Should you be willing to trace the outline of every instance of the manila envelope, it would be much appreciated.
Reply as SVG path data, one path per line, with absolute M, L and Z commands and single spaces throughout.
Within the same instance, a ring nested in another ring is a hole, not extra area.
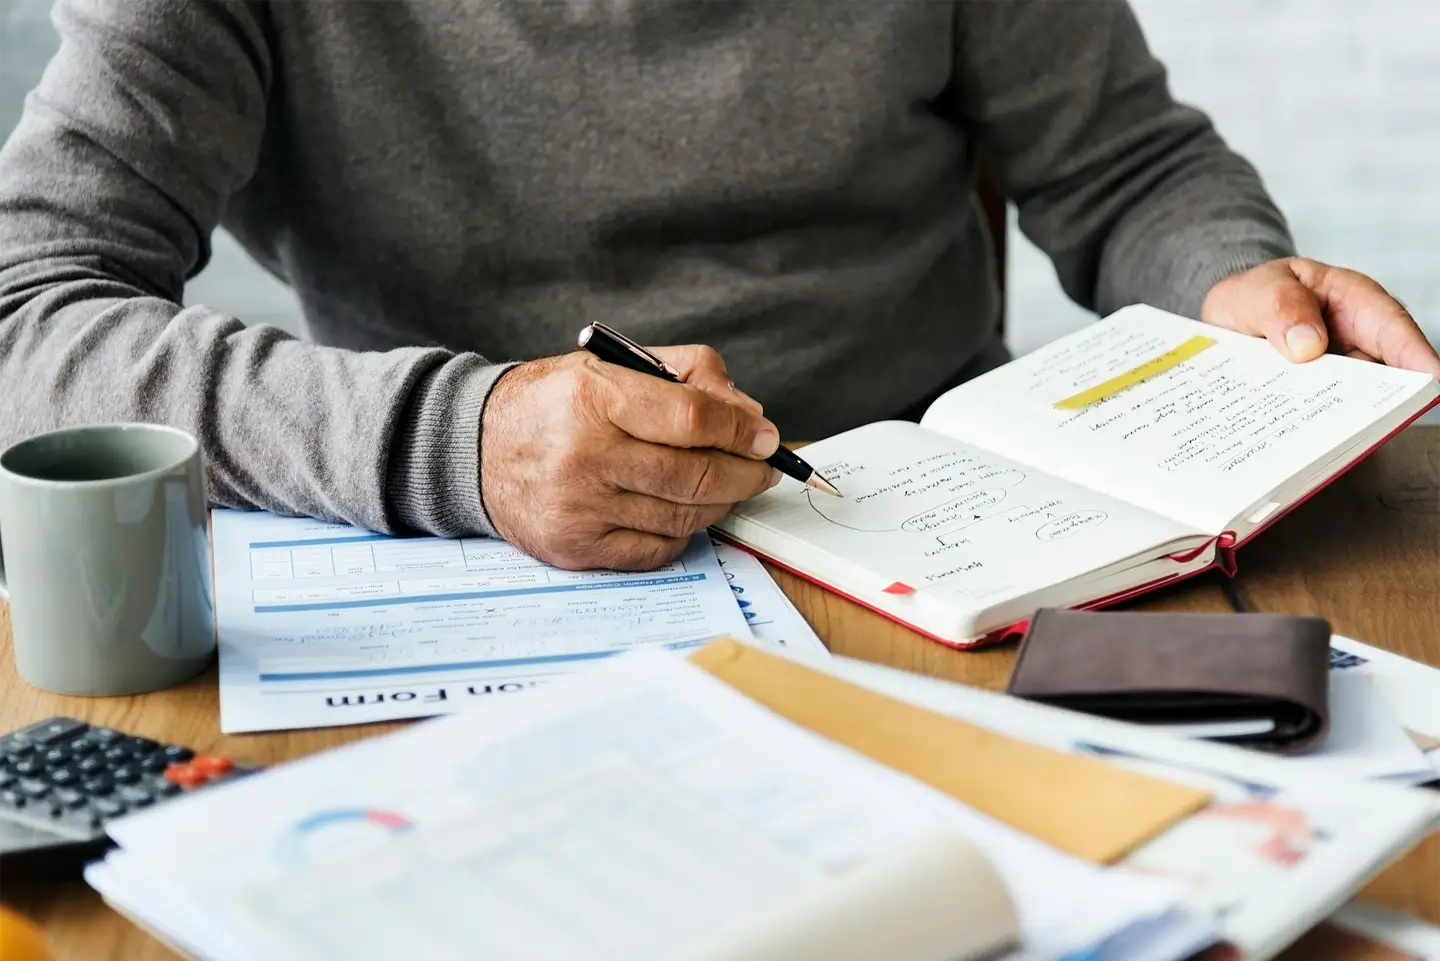
M 1100 759 L 1061 752 L 906 703 L 723 636 L 690 655 L 691 661 L 728 685 L 790 721 L 922 781 L 997 820 L 1071 854 L 1097 863 L 1112 863 L 1206 805 L 1209 793 L 1136 772 Z

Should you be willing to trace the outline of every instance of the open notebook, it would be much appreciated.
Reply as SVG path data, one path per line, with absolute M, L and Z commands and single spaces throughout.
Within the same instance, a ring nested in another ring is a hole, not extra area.
M 1292 365 L 1266 342 L 1143 306 L 1134 306 L 941 395 L 918 424 L 879 421 L 807 446 L 805 459 L 841 489 L 844 498 L 830 498 L 790 480 L 737 507 L 715 527 L 721 536 L 940 641 L 961 647 L 1003 636 L 1041 607 L 1099 607 L 1218 565 L 1233 572 L 1234 549 L 1361 459 L 1438 401 L 1440 388 L 1431 376 L 1338 356 Z

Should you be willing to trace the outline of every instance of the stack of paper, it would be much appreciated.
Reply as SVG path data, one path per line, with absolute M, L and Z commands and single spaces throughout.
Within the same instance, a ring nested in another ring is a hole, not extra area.
M 481 699 L 524 691 L 628 650 L 655 648 L 684 651 L 720 634 L 746 635 L 798 653 L 825 656 L 826 648 L 754 558 L 698 533 L 680 559 L 646 574 L 562 571 L 539 562 L 495 539 L 392 538 L 345 525 L 221 508 L 212 512 L 216 616 L 221 672 L 221 730 L 229 733 L 340 725 L 447 714 Z
M 114 822 L 110 832 L 121 847 L 86 876 L 117 907 L 201 960 L 577 957 L 730 961 L 747 958 L 919 961 L 980 957 L 1000 945 L 1006 958 L 1180 959 L 1223 936 L 1248 958 L 1267 959 L 1346 901 L 1363 882 L 1435 825 L 1440 799 L 1426 792 L 1319 776 L 1240 749 L 1193 742 L 850 660 L 780 657 L 725 640 L 684 659 L 656 651 L 632 653 L 518 698 L 478 702 L 470 711 L 310 758 Z
M 731 959 L 754 956 L 755 945 L 784 943 L 793 949 L 760 957 L 903 961 L 979 957 L 999 943 L 1013 959 L 1181 959 L 1215 941 L 1213 924 L 1180 908 L 1184 884 L 1101 866 L 1041 841 L 931 785 L 789 722 L 687 659 L 640 651 L 516 698 L 478 703 L 469 711 L 307 759 L 116 821 L 110 831 L 121 847 L 86 875 L 110 902 L 198 959 L 250 959 L 526 958 Z M 1121 803 L 1114 820 L 1136 846 L 1204 800 L 1204 793 L 1098 763 L 1055 755 L 1063 768 L 1092 773 L 1075 785 L 1075 803 L 1088 808 L 1107 792 Z M 1026 771 L 1025 751 L 1012 769 L 972 772 L 971 781 L 1000 785 Z M 1120 822 L 1154 801 L 1171 815 L 1139 830 Z M 832 953 L 836 932 L 848 932 L 843 953 Z
M 1181 879 L 1187 884 L 1186 907 L 1215 921 L 1228 941 L 1241 948 L 1246 960 L 1269 958 L 1348 901 L 1378 871 L 1405 852 L 1440 822 L 1440 794 L 1387 784 L 1354 780 L 1316 766 L 1296 766 L 1288 759 L 1212 743 L 1180 739 L 1139 726 L 1071 712 L 847 658 L 835 658 L 812 666 L 903 700 L 1058 749 L 1097 757 L 1211 790 L 1212 801 L 1203 811 L 1125 857 L 1119 864 L 1148 876 Z
M 1440 670 L 1397 654 L 1368 645 L 1347 637 L 1336 635 L 1331 640 L 1331 678 L 1345 677 L 1364 678 L 1368 696 L 1381 704 L 1388 720 L 1387 727 L 1398 726 L 1413 747 L 1423 755 L 1431 771 L 1427 777 L 1423 772 L 1408 780 L 1440 780 Z M 1414 769 L 1413 756 L 1405 765 Z
M 1391 662 L 1381 662 L 1390 672 L 1383 682 L 1363 668 L 1368 659 L 1345 651 L 1349 647 L 1364 646 L 1337 636 L 1332 641 L 1328 694 L 1330 729 L 1324 741 L 1306 753 L 1286 757 L 1286 764 L 1342 777 L 1415 785 L 1437 779 L 1437 770 L 1422 749 L 1427 739 L 1440 746 L 1440 740 L 1409 732 L 1396 715 L 1382 688 L 1400 670 Z M 1218 725 L 1148 725 L 1149 729 L 1178 737 L 1204 739 L 1239 733 L 1236 722 L 1223 722 Z M 1421 671 L 1430 670 L 1424 666 L 1389 655 L 1394 660 Z M 1430 684 L 1431 697 L 1440 697 L 1440 684 Z

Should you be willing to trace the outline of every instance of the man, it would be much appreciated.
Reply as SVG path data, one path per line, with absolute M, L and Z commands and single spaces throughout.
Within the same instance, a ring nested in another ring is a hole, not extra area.
M 212 500 L 351 522 L 384 531 L 501 535 L 542 559 L 567 567 L 648 568 L 674 557 L 689 536 L 777 479 L 763 461 L 780 437 L 811 439 L 916 409 L 944 388 L 1003 360 L 988 237 L 971 195 L 972 167 L 981 155 L 1074 300 L 1103 314 L 1140 301 L 1265 337 L 1296 362 L 1333 349 L 1440 374 L 1440 362 L 1403 308 L 1367 277 L 1295 257 L 1285 224 L 1250 165 L 1228 150 L 1202 114 L 1176 103 L 1123 2 L 538 2 L 534 0 L 176 4 L 167 0 L 59 0 L 55 19 L 64 41 L 0 158 L 0 445 L 53 425 L 90 420 L 160 420 L 188 428 L 203 441 Z M 242 325 L 216 308 L 180 306 L 184 281 L 203 267 L 218 223 L 298 291 L 313 343 Z M 675 386 L 569 352 L 579 328 L 604 319 L 647 344 L 692 344 L 661 351 L 687 378 Z

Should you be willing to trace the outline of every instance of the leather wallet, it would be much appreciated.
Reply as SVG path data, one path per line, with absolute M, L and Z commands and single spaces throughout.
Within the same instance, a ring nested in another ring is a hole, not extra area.
M 1330 625 L 1319 617 L 1267 614 L 1181 614 L 1138 612 L 1091 612 L 1045 608 L 1033 618 L 1022 641 L 1006 690 L 1013 696 L 1134 723 L 1168 726 L 1180 732 L 1211 730 L 1206 738 L 1282 753 L 1301 753 L 1320 744 L 1329 731 L 1328 689 Z

